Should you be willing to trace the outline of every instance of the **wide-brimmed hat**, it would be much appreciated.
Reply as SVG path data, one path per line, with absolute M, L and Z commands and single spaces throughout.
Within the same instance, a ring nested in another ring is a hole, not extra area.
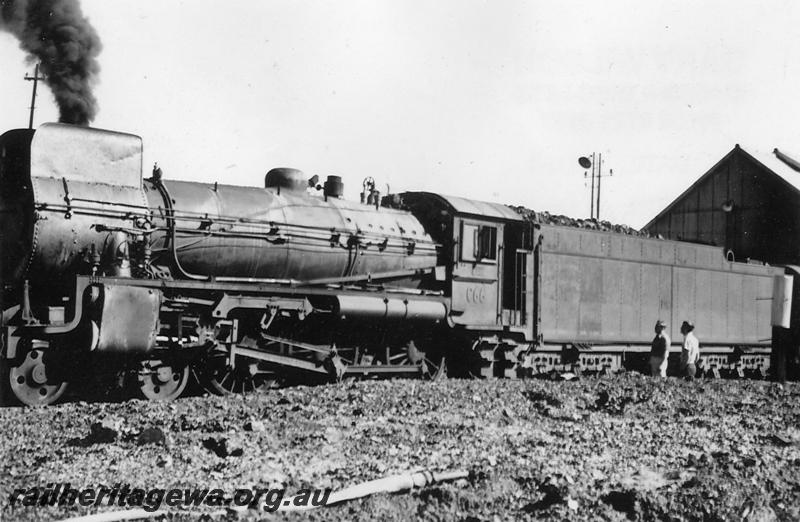
M 659 319 L 656 323 L 655 326 L 657 328 L 662 327 L 660 328 L 665 328 L 667 327 L 667 323 Z
M 684 320 L 681 326 L 681 329 L 686 329 L 687 331 L 691 331 L 695 328 L 694 324 L 690 321 L 688 321 Z

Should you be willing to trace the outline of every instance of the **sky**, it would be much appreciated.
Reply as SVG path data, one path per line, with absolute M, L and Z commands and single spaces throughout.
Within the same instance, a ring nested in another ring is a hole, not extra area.
M 382 191 L 423 190 L 528 207 L 576 217 L 590 216 L 590 187 L 577 158 L 596 152 L 603 155 L 602 179 L 601 218 L 640 228 L 734 147 L 800 151 L 800 3 L 789 1 L 674 1 L 372 0 L 84 0 L 81 7 L 103 41 L 96 94 L 100 111 L 91 126 L 142 135 L 146 176 L 157 161 L 166 178 L 262 186 L 265 173 L 272 167 L 294 167 L 321 178 L 332 174 L 344 177 L 346 197 L 357 199 L 363 178 L 373 176 Z M 11 35 L 0 32 L 0 130 L 27 127 L 32 84 L 22 79 L 34 69 Z M 51 94 L 43 86 L 38 93 L 34 126 L 58 118 Z

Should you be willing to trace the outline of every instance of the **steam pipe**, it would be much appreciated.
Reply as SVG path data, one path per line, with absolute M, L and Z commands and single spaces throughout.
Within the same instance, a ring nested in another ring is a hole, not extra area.
M 153 177 L 153 182 L 162 197 L 165 204 L 166 216 L 169 232 L 168 236 L 171 243 L 171 249 L 174 266 L 184 278 L 203 281 L 209 280 L 209 277 L 190 273 L 185 270 L 180 263 L 177 252 L 176 233 L 176 227 L 174 215 L 174 209 L 171 197 L 166 187 L 159 177 Z

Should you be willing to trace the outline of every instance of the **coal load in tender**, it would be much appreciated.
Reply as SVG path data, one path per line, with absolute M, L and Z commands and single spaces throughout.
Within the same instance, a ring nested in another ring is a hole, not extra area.
M 566 226 L 601 231 L 611 232 L 641 237 L 658 237 L 652 236 L 646 231 L 641 231 L 625 225 L 613 224 L 607 221 L 599 221 L 595 219 L 577 219 L 562 215 L 558 215 L 552 214 L 546 211 L 538 212 L 522 206 L 508 205 L 512 209 L 529 221 L 536 224 L 542 224 Z

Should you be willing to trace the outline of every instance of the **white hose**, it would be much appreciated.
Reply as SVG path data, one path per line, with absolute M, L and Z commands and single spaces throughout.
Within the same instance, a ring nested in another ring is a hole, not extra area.
M 113 522 L 146 519 L 163 515 L 169 513 L 163 510 L 155 511 L 149 511 L 142 509 L 130 509 L 132 510 L 115 511 L 99 513 L 70 518 L 62 520 L 61 522 Z
M 447 472 L 432 472 L 426 471 L 396 475 L 366 482 L 332 493 L 324 506 L 328 506 L 378 493 L 392 493 L 409 490 L 440 482 L 456 480 L 469 477 L 467 471 L 459 470 Z M 293 500 L 297 497 L 293 497 L 284 500 L 278 511 L 304 511 L 321 507 L 310 505 L 295 506 Z

